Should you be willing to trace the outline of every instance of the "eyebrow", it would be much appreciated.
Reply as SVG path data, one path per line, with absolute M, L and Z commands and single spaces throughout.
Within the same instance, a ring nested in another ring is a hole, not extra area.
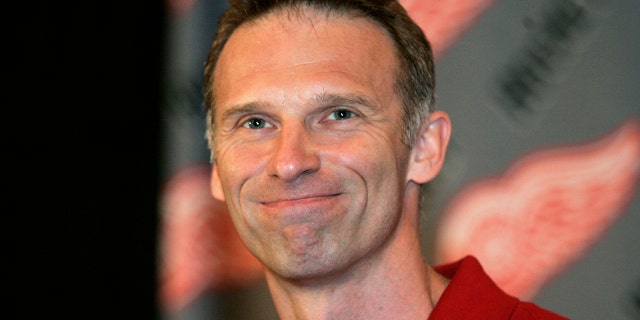
M 222 123 L 228 118 L 233 117 L 237 115 L 242 115 L 250 113 L 255 113 L 268 107 L 268 103 L 257 101 L 253 101 L 255 102 L 250 102 L 233 106 L 228 109 L 224 111 L 220 119 Z
M 322 93 L 316 95 L 312 97 L 312 101 L 316 104 L 337 106 L 342 105 L 359 105 L 371 108 L 375 110 L 379 110 L 379 107 L 367 98 L 360 95 L 354 94 L 340 94 L 326 93 Z

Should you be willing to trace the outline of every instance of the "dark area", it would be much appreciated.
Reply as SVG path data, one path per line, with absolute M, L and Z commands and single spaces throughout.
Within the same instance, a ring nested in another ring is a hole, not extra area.
M 15 37 L 19 63 L 10 66 L 16 73 L 11 82 L 18 85 L 17 103 L 9 105 L 10 117 L 4 118 L 14 124 L 8 135 L 11 151 L 10 158 L 18 160 L 7 168 L 15 178 L 9 203 L 17 209 L 6 213 L 19 218 L 18 230 L 9 230 L 17 255 L 11 262 L 10 282 L 16 287 L 10 293 L 15 319 L 61 318 L 68 319 L 155 319 L 159 318 L 156 275 L 158 211 L 159 126 L 163 45 L 164 11 L 163 1 L 139 2 L 60 2 L 22 2 L 10 30 Z

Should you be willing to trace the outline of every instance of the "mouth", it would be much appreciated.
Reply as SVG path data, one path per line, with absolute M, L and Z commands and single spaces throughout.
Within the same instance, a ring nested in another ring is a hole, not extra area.
M 316 195 L 300 196 L 260 202 L 262 206 L 273 209 L 281 208 L 298 207 L 306 207 L 333 203 L 340 194 L 338 193 L 336 194 Z
M 311 225 L 318 227 L 334 223 L 344 215 L 349 203 L 348 198 L 346 193 L 336 192 L 337 193 L 327 192 L 325 193 L 314 193 L 282 194 L 269 199 L 265 199 L 257 203 L 258 207 L 255 213 L 263 223 L 270 225 L 274 225 L 278 228 L 286 226 L 299 225 Z

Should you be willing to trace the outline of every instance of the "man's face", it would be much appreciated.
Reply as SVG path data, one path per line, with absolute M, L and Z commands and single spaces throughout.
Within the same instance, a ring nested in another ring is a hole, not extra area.
M 392 236 L 401 215 L 409 150 L 401 141 L 402 125 L 400 100 L 393 90 L 398 62 L 390 39 L 378 26 L 362 18 L 330 17 L 309 11 L 306 17 L 278 13 L 242 26 L 230 38 L 219 59 L 215 75 L 216 113 L 216 165 L 212 183 L 215 196 L 226 201 L 238 232 L 249 249 L 270 269 L 287 278 L 306 279 L 335 273 L 373 257 Z

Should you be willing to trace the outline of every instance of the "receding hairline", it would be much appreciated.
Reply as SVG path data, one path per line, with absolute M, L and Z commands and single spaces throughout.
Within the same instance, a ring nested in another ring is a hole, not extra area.
M 337 18 L 341 17 L 354 18 L 363 18 L 377 25 L 384 30 L 385 28 L 372 18 L 360 10 L 347 7 L 341 8 L 337 8 L 329 6 L 324 6 L 320 4 L 308 3 L 293 3 L 291 4 L 283 4 L 272 8 L 262 13 L 243 22 L 237 26 L 236 30 L 246 25 L 253 24 L 273 16 L 284 15 L 292 20 L 295 18 L 299 19 L 310 18 L 309 16 L 313 14 L 324 14 L 324 18 Z

